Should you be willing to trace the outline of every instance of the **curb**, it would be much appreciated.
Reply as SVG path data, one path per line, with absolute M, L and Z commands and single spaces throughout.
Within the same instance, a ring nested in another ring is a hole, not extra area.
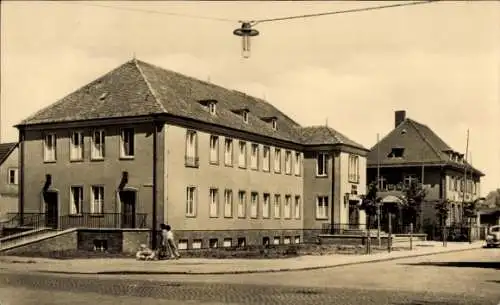
M 178 271 L 109 271 L 85 272 L 58 271 L 42 270 L 37 270 L 33 272 L 42 273 L 76 275 L 225 275 L 246 274 L 269 273 L 304 271 L 333 268 L 381 262 L 417 257 L 436 255 L 457 252 L 462 252 L 481 249 L 483 247 L 473 247 L 475 248 L 458 249 L 429 253 L 413 254 L 396 257 L 381 258 L 363 261 L 350 262 L 331 265 L 316 266 L 297 268 L 290 268 L 268 269 L 258 270 L 210 271 L 206 272 Z

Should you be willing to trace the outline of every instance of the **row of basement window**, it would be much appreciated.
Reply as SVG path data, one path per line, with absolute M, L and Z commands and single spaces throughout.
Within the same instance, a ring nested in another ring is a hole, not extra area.
M 237 197 L 236 208 L 233 203 L 233 190 L 227 189 L 220 191 L 216 188 L 210 188 L 208 191 L 209 218 L 216 218 L 220 217 L 229 218 L 258 218 L 260 217 L 265 219 L 274 218 L 278 219 L 282 218 L 287 219 L 300 219 L 301 215 L 301 200 L 300 196 L 285 195 L 282 201 L 281 194 L 274 194 L 272 204 L 271 201 L 271 194 L 267 193 L 262 193 L 262 206 L 259 205 L 259 196 L 258 192 L 250 192 L 249 197 L 249 205 L 247 205 L 247 192 L 243 190 L 237 191 Z M 198 197 L 197 188 L 189 185 L 186 189 L 186 217 L 196 217 L 198 208 Z M 222 200 L 219 196 L 223 196 Z M 220 204 L 221 200 L 223 205 Z
M 232 238 L 226 238 L 222 239 L 222 246 L 218 238 L 212 238 L 208 240 L 208 248 L 217 248 L 222 247 L 226 248 L 233 247 L 243 247 L 247 246 L 246 239 L 245 237 L 241 237 L 236 239 L 236 245 Z M 263 237 L 262 241 L 262 245 L 266 246 L 267 245 L 296 244 L 300 244 L 301 239 L 299 235 L 294 237 L 290 236 L 279 237 L 281 236 L 276 236 L 271 239 L 270 237 Z M 190 245 L 187 239 L 178 239 L 178 247 L 180 250 L 195 249 L 200 249 L 207 248 L 207 245 L 204 244 L 202 239 L 193 239 Z

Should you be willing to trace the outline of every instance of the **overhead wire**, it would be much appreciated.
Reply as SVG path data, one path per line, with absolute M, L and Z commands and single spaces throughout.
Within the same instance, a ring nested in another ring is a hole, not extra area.
M 358 12 L 374 10 L 378 10 L 388 8 L 407 6 L 425 4 L 440 1 L 438 0 L 428 0 L 426 1 L 418 1 L 406 3 L 402 3 L 378 6 L 359 8 L 343 10 L 318 13 L 299 15 L 274 18 L 266 19 L 255 20 L 249 22 L 253 25 L 260 23 L 286 20 L 307 18 L 314 17 L 329 15 Z
M 195 15 L 167 12 L 163 11 L 153 10 L 144 9 L 128 7 L 121 7 L 109 5 L 97 4 L 93 3 L 89 4 L 85 3 L 85 4 L 77 2 L 64 2 L 78 5 L 98 7 L 114 9 L 121 10 L 130 11 L 134 11 L 153 14 L 169 15 L 173 16 L 191 18 L 198 19 L 202 19 L 215 21 L 230 22 L 236 22 L 239 20 L 234 20 L 230 19 L 213 17 Z

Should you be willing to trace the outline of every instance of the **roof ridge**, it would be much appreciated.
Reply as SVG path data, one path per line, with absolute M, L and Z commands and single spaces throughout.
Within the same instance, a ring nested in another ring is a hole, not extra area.
M 165 113 L 169 113 L 168 112 L 164 106 L 160 101 L 157 95 L 149 81 L 145 75 L 141 67 L 139 66 L 138 61 L 135 57 L 133 60 L 132 60 L 135 66 L 138 70 L 140 74 L 147 86 L 155 101 Z
M 251 98 L 257 102 L 261 102 L 274 108 L 274 110 L 278 112 L 285 117 L 295 124 L 300 126 L 300 124 L 278 109 L 271 103 L 260 98 L 250 95 L 238 90 L 230 88 L 225 87 L 221 85 L 214 83 L 205 81 L 195 77 L 185 74 L 179 72 L 174 70 L 165 68 L 160 66 L 137 59 L 135 59 L 135 62 L 141 63 L 152 66 L 152 67 L 173 73 L 181 77 L 189 79 L 200 83 L 209 86 L 218 88 L 223 90 L 232 91 L 241 95 L 243 95 Z
M 441 156 L 438 151 L 426 137 L 424 137 L 420 130 L 419 130 L 417 126 L 418 122 L 412 121 L 414 120 L 407 118 L 408 122 L 414 127 L 417 132 L 417 133 L 422 139 L 435 153 L 438 158 L 438 159 L 442 160 Z M 415 124 L 416 122 L 417 124 Z
M 327 130 L 332 136 L 333 137 L 341 144 L 344 144 L 344 140 L 343 142 L 342 139 L 339 138 L 337 134 L 338 132 L 332 128 L 328 126 L 324 126 Z

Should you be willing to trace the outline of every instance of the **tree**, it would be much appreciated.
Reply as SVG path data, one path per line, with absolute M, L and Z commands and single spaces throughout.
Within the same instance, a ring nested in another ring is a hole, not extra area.
M 377 215 L 377 206 L 380 202 L 380 198 L 377 195 L 378 190 L 376 182 L 372 182 L 368 187 L 367 195 L 361 196 L 361 200 L 362 198 L 360 209 L 365 211 L 365 212 L 367 216 L 367 221 L 368 225 L 370 225 L 373 217 Z
M 421 211 L 422 203 L 427 195 L 427 191 L 423 188 L 422 184 L 417 183 L 413 182 L 405 188 L 404 191 L 404 211 L 405 219 L 408 219 L 410 223 L 417 225 L 417 219 L 420 228 L 422 222 Z
M 436 212 L 437 215 L 440 222 L 440 226 L 444 227 L 448 218 L 449 213 L 449 209 L 450 201 L 446 199 L 442 199 L 437 202 L 435 206 Z

